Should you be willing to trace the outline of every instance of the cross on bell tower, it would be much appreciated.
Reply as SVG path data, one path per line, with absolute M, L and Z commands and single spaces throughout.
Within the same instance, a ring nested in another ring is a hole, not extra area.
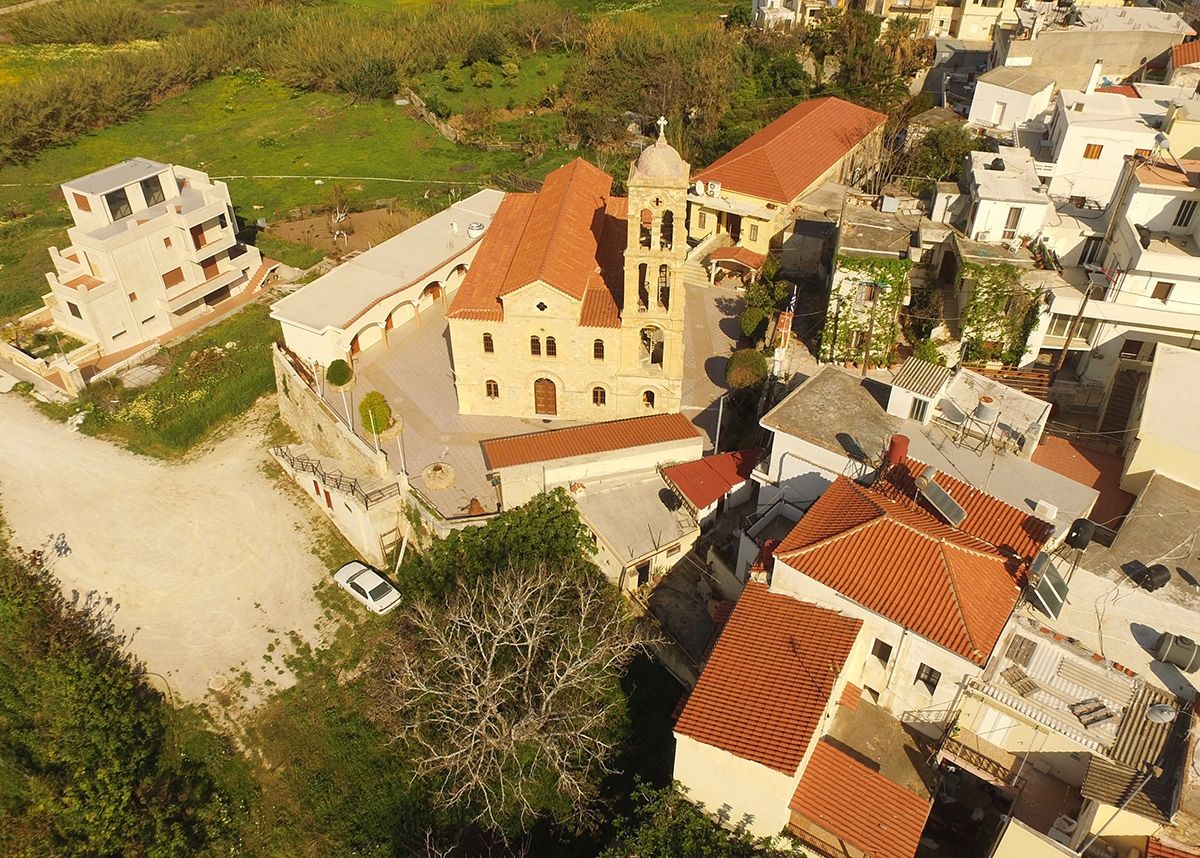
M 663 116 L 660 115 L 659 119 L 655 123 L 659 129 L 659 140 L 665 139 L 665 128 L 669 121 Z

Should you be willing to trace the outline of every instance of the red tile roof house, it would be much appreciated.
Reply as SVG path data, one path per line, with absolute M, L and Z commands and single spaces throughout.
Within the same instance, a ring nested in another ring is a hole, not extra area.
M 675 776 L 692 800 L 730 826 L 742 826 L 760 836 L 774 836 L 787 827 L 821 854 L 912 858 L 930 809 L 930 794 L 920 773 L 907 763 L 907 754 L 889 755 L 854 747 L 855 721 L 865 715 L 887 718 L 870 704 L 859 704 L 858 689 L 849 679 L 869 647 L 861 621 L 829 609 L 770 592 L 765 585 L 751 581 L 738 602 L 676 724 Z M 894 718 L 858 727 L 858 736 L 876 736 L 900 729 Z M 903 760 L 898 769 L 888 756 Z M 904 785 L 890 778 L 897 771 Z
M 955 493 L 974 508 L 974 527 L 954 529 L 903 492 L 903 480 L 869 489 L 839 476 L 775 549 L 770 590 L 819 604 L 861 620 L 868 653 L 854 668 L 854 680 L 864 688 L 864 697 L 933 736 L 939 736 L 965 680 L 980 675 L 1017 607 L 1027 560 L 1039 545 L 1027 515 L 983 494 Z
M 663 468 L 664 479 L 676 490 L 702 526 L 712 523 L 720 509 L 737 507 L 750 499 L 754 486 L 750 476 L 764 452 L 761 447 L 709 456 Z
M 732 258 L 725 263 L 743 269 L 761 265 L 761 255 L 768 253 L 773 238 L 795 222 L 795 207 L 805 195 L 830 182 L 858 185 L 868 177 L 879 163 L 885 115 L 834 97 L 805 100 L 695 175 L 696 185 L 689 194 L 689 238 L 696 241 L 712 237 L 714 246 L 732 243 L 760 257 Z

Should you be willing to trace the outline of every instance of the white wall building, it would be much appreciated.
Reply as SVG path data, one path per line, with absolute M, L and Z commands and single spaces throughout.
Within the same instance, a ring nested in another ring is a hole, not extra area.
M 56 326 L 85 340 L 99 344 L 101 354 L 115 353 L 154 339 L 204 314 L 221 311 L 222 301 L 258 286 L 265 273 L 258 250 L 237 240 L 237 226 L 227 186 L 200 171 L 136 158 L 63 184 L 62 190 L 75 225 L 68 229 L 69 247 L 48 249 L 56 271 L 45 275 L 52 291 L 43 298 Z
M 1033 156 L 1026 149 L 1004 146 L 997 153 L 973 152 L 969 154 L 965 178 L 971 197 L 964 230 L 971 240 L 981 242 L 1011 242 L 1024 238 L 1036 238 L 1042 234 L 1052 206 L 1046 187 L 1038 177 Z
M 1053 198 L 1106 206 L 1115 192 L 1126 158 L 1134 154 L 1149 155 L 1155 150 L 1166 107 L 1151 99 L 1132 99 L 1118 93 L 1089 91 L 1062 90 L 1057 95 L 1046 135 L 1036 155 L 1038 160 L 1053 164 L 1044 168 L 1049 176 L 1049 193 Z
M 986 72 L 977 79 L 968 117 L 969 123 L 974 127 L 1010 131 L 1039 116 L 1047 110 L 1054 88 L 1054 81 L 1028 68 L 1000 66 Z
M 1129 163 L 1119 179 L 1118 196 L 1113 201 L 1113 223 L 1107 248 L 1098 240 L 1094 256 L 1101 269 L 1091 275 L 1087 301 L 1082 287 L 1060 286 L 1047 292 L 1048 312 L 1043 313 L 1029 341 L 1031 351 L 1053 361 L 1064 347 L 1069 351 L 1064 367 L 1070 376 L 1110 392 L 1122 373 L 1145 374 L 1156 343 L 1172 343 L 1188 347 L 1200 340 L 1200 219 L 1195 212 L 1200 203 L 1200 162 L 1159 159 Z M 1139 381 L 1132 375 L 1124 376 L 1118 406 L 1104 421 L 1123 430 Z M 1079 320 L 1069 343 L 1067 337 L 1077 316 Z
M 308 363 L 326 368 L 333 360 L 345 360 L 387 340 L 388 332 L 417 317 L 419 311 L 436 301 L 444 304 L 461 282 L 504 195 L 501 191 L 486 188 L 354 257 L 273 305 L 271 315 L 282 324 L 285 344 Z

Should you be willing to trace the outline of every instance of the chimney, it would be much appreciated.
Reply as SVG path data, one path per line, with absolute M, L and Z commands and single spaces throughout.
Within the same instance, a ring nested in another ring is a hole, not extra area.
M 1091 73 L 1084 91 L 1087 94 L 1093 93 L 1101 80 L 1102 68 L 1102 60 L 1098 58 L 1095 62 Z

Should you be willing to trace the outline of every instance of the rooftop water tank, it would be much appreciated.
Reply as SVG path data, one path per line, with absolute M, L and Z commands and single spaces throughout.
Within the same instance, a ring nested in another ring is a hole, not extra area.
M 1191 639 L 1184 636 L 1164 632 L 1160 635 L 1154 650 L 1154 656 L 1156 660 L 1173 665 L 1188 673 L 1195 672 L 1200 666 L 1200 645 Z
M 1093 522 L 1085 518 L 1079 518 L 1073 522 L 1065 540 L 1068 546 L 1075 549 L 1082 550 L 1087 548 L 1093 538 L 1095 526 Z
M 485 232 L 485 227 L 483 223 L 479 222 L 471 222 L 467 228 L 468 237 L 473 240 L 478 238 Z
M 974 418 L 980 422 L 989 424 L 997 419 L 999 412 L 995 405 L 995 400 L 989 396 L 981 396 L 978 401 L 973 414 Z
M 897 434 L 890 437 L 886 456 L 886 460 L 889 464 L 894 465 L 898 464 L 907 457 L 909 449 L 910 439 L 905 435 Z

